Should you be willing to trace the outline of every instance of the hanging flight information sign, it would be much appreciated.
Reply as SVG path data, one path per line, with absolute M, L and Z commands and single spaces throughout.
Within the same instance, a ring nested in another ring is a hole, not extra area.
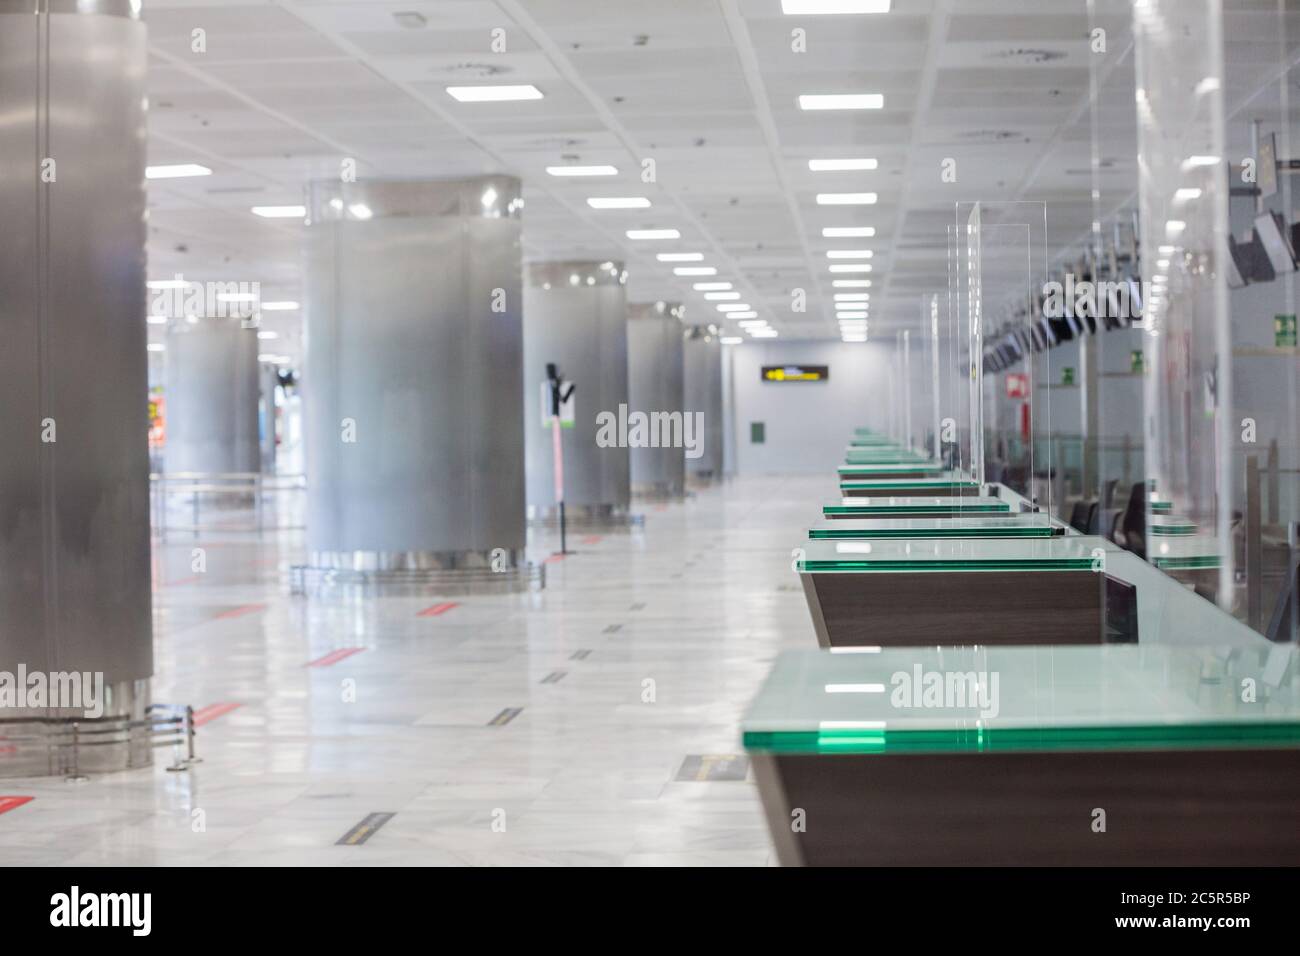
M 829 366 L 823 365 L 784 365 L 780 366 L 761 366 L 762 382 L 818 382 L 827 381 L 829 377 Z

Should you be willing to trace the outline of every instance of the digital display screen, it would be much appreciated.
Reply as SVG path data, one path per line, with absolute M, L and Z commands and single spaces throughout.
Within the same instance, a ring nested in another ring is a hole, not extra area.
M 763 382 L 821 382 L 829 380 L 829 366 L 823 365 L 782 365 L 778 366 L 761 366 L 761 378 Z

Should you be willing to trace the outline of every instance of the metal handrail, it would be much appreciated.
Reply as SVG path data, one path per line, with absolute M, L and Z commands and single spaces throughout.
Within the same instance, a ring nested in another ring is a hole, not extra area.
M 146 728 L 151 748 L 171 746 L 175 748 L 186 747 L 183 757 L 178 751 L 167 771 L 186 772 L 193 763 L 203 762 L 196 755 L 195 741 L 196 733 L 191 705 L 152 704 L 147 706 L 144 719 L 134 720 L 121 715 L 77 720 L 42 716 L 0 718 L 0 727 L 41 725 L 52 728 L 53 732 L 38 734 L 4 735 L 5 743 L 41 743 L 57 752 L 71 750 L 71 765 L 67 774 L 70 779 L 84 779 L 78 766 L 81 747 L 131 745 L 133 730 Z M 170 716 L 154 716 L 160 713 Z
M 306 491 L 306 476 L 302 474 L 287 474 L 252 472 L 152 472 L 150 476 L 153 505 L 159 537 L 165 539 L 168 531 L 167 516 L 167 495 L 179 493 L 190 495 L 192 500 L 193 526 L 173 530 L 190 531 L 196 535 L 202 530 L 200 523 L 200 496 L 204 494 L 251 495 L 254 501 L 255 527 L 250 529 L 223 528 L 222 531 L 251 530 L 260 535 L 264 530 L 264 494 Z

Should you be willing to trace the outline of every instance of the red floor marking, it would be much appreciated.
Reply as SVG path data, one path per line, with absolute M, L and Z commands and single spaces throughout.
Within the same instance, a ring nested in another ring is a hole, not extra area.
M 551 563 L 563 560 L 568 556 L 565 554 L 559 554 L 557 553 L 545 558 L 543 563 Z
M 195 727 L 201 726 L 226 714 L 242 706 L 240 702 L 227 702 L 209 705 L 194 712 L 193 721 Z
M 230 609 L 215 615 L 214 619 L 226 619 L 238 617 L 264 610 L 266 609 L 267 605 L 263 603 L 251 604 Z
M 662 504 L 654 506 L 656 511 L 661 512 L 667 510 L 667 506 Z
M 32 801 L 35 798 L 28 796 L 0 796 L 0 815 Z
M 306 666 L 311 667 L 322 667 L 329 666 L 357 653 L 364 651 L 365 647 L 351 647 L 337 649 L 321 657 L 309 662 Z
M 201 580 L 201 575 L 196 575 L 191 577 L 168 581 L 162 583 L 162 587 L 171 587 L 187 585 L 195 583 Z
M 458 602 L 443 602 L 424 609 L 418 612 L 416 616 L 439 616 L 459 606 Z
M 602 540 L 602 536 L 592 535 L 582 539 L 580 543 L 587 545 L 594 545 L 598 543 Z

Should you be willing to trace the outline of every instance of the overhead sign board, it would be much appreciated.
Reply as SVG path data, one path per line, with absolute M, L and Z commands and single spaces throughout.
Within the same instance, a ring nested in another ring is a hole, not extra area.
M 820 382 L 829 380 L 829 366 L 823 365 L 783 365 L 779 366 L 762 366 L 761 373 L 763 382 Z

